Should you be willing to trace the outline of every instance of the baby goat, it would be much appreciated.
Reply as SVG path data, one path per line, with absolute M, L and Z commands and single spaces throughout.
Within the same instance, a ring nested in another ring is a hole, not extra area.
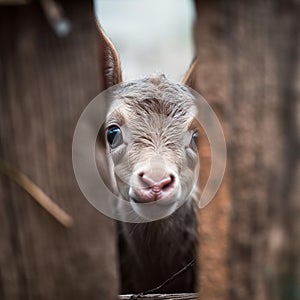
M 163 75 L 155 75 L 131 82 L 123 82 L 119 59 L 115 48 L 99 26 L 102 48 L 103 87 L 107 88 L 120 83 L 111 94 L 111 102 L 103 129 L 99 132 L 108 165 L 110 186 L 120 199 L 116 208 L 122 213 L 130 208 L 132 215 L 136 215 L 136 223 L 118 222 L 119 236 L 121 287 L 121 293 L 135 293 L 154 288 L 162 283 L 195 258 L 197 245 L 197 206 L 194 195 L 198 176 L 197 127 L 194 117 L 197 111 L 193 96 L 185 85 L 190 82 L 192 70 L 188 71 L 183 84 L 171 82 Z M 160 289 L 160 293 L 193 292 L 196 284 L 195 265 Z

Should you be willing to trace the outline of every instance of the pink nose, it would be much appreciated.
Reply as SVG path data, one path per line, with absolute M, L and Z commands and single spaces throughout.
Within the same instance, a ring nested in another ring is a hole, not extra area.
M 162 199 L 171 198 L 175 190 L 176 183 L 175 176 L 171 174 L 157 180 L 157 178 L 152 178 L 158 176 L 150 176 L 153 174 L 147 174 L 142 172 L 138 174 L 140 184 L 139 184 L 135 188 L 136 201 L 145 203 L 147 202 L 151 202 Z
M 153 193 L 159 193 L 163 190 L 166 191 L 170 188 L 172 187 L 172 183 L 174 180 L 174 176 L 172 175 L 170 175 L 158 181 L 156 181 L 149 176 L 144 173 L 140 173 L 139 175 L 141 180 L 146 186 L 147 188 L 151 189 Z

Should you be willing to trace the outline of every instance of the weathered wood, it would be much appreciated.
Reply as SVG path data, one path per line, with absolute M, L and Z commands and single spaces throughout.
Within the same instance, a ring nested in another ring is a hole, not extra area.
M 196 88 L 208 102 L 217 114 L 222 125 L 224 131 L 226 134 L 226 126 L 224 113 L 228 100 L 228 81 L 227 70 L 226 41 L 223 33 L 225 29 L 225 17 L 218 5 L 218 1 L 197 1 L 197 18 L 195 28 L 195 44 L 198 58 Z M 223 300 L 228 290 L 229 281 L 228 274 L 228 248 L 231 200 L 229 195 L 227 174 L 225 174 L 223 182 L 218 192 L 212 202 L 204 208 L 199 211 L 199 239 L 198 262 L 199 266 L 198 275 L 199 299 L 206 299 Z M 201 134 L 200 145 L 200 159 L 201 157 L 200 181 L 202 189 L 206 183 L 210 172 L 211 160 L 210 146 L 207 140 Z
M 230 207 L 222 195 L 218 206 L 216 199 L 200 213 L 200 241 L 200 284 L 199 299 L 300 299 L 300 246 L 299 239 L 300 218 L 299 186 L 300 176 L 299 150 L 300 140 L 300 96 L 299 92 L 300 82 L 299 64 L 300 42 L 300 5 L 298 1 L 282 1 L 278 0 L 258 1 L 196 1 L 198 10 L 196 38 L 200 62 L 198 70 L 198 81 L 201 93 L 216 108 L 221 108 L 228 126 L 227 136 L 229 155 L 228 165 L 232 215 L 225 209 Z M 223 212 L 232 218 L 228 229 L 221 207 L 225 208 Z M 223 234 L 227 230 L 229 243 L 226 247 L 226 238 Z M 222 268 L 219 273 L 218 263 Z
M 181 293 L 179 294 L 150 294 L 137 297 L 131 294 L 132 295 L 121 295 L 120 294 L 119 299 L 124 300 L 132 300 L 134 299 L 139 300 L 146 299 L 169 300 L 193 300 L 197 299 L 197 293 Z
M 0 300 L 29 300 L 41 299 L 46 300 L 117 299 L 117 278 L 114 237 L 114 223 L 94 209 L 82 196 L 73 174 L 71 155 L 72 138 L 77 119 L 84 108 L 99 92 L 100 73 L 98 69 L 98 51 L 97 36 L 92 8 L 92 1 L 75 1 L 60 1 L 72 23 L 72 33 L 64 39 L 57 38 L 47 22 L 37 1 L 28 6 L 0 7 L 0 158 L 23 172 L 63 209 L 74 218 L 74 225 L 68 229 L 64 228 L 41 207 L 21 188 L 5 176 L 0 175 Z
M 300 158 L 299 154 L 300 134 L 300 88 L 299 58 L 300 50 L 300 5 L 299 1 L 234 1 L 226 1 L 227 26 L 226 31 L 228 49 L 230 86 L 230 100 L 227 110 L 230 127 L 230 149 L 229 153 L 231 177 L 231 191 L 233 204 L 232 221 L 230 232 L 229 270 L 231 283 L 229 299 L 257 300 L 280 299 L 300 299 L 300 220 L 299 216 L 300 210 Z
M 69 227 L 73 225 L 73 218 L 64 211 L 48 196 L 33 182 L 24 174 L 18 170 L 14 168 L 6 162 L 5 162 L 0 159 L 0 173 L 7 176 L 10 179 L 16 183 L 26 191 L 26 192 L 32 196 L 34 200 L 38 203 L 51 215 L 61 224 L 66 227 Z

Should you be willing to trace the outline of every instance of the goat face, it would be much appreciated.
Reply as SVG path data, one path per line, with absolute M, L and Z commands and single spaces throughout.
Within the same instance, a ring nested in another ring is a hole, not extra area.
M 194 119 L 196 112 L 193 96 L 185 86 L 169 81 L 164 76 L 160 75 L 129 83 L 122 84 L 114 90 L 105 125 L 106 149 L 111 171 L 111 180 L 117 194 L 124 200 L 130 203 L 130 208 L 143 218 L 147 220 L 159 219 L 167 216 L 174 212 L 185 200 L 190 199 L 196 185 L 198 172 L 197 131 Z
M 192 73 L 195 63 L 187 72 L 182 84 L 172 82 L 166 79 L 164 75 L 150 77 L 127 83 L 123 82 L 119 58 L 117 52 L 109 39 L 99 25 L 100 40 L 102 44 L 102 50 L 101 54 L 103 77 L 103 88 L 109 88 L 114 86 L 109 94 L 111 99 L 104 128 L 100 132 L 102 142 L 105 146 L 109 172 L 104 171 L 106 179 L 109 173 L 109 183 L 116 194 L 123 200 L 118 202 L 121 213 L 129 214 L 133 213 L 144 220 L 149 221 L 166 217 L 175 211 L 183 202 L 191 197 L 194 191 L 198 177 L 197 128 L 195 118 L 197 112 L 193 95 L 185 85 L 192 85 Z

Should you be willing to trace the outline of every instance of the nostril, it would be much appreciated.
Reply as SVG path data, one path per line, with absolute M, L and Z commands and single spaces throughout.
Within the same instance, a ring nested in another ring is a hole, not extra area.
M 174 175 L 170 174 L 172 175 L 170 175 L 162 180 L 161 180 L 159 184 L 161 189 L 164 190 L 166 190 L 170 188 L 174 183 L 175 179 Z
M 143 172 L 142 172 L 138 174 L 141 182 L 145 187 L 149 188 L 154 185 L 155 182 L 148 176 Z

